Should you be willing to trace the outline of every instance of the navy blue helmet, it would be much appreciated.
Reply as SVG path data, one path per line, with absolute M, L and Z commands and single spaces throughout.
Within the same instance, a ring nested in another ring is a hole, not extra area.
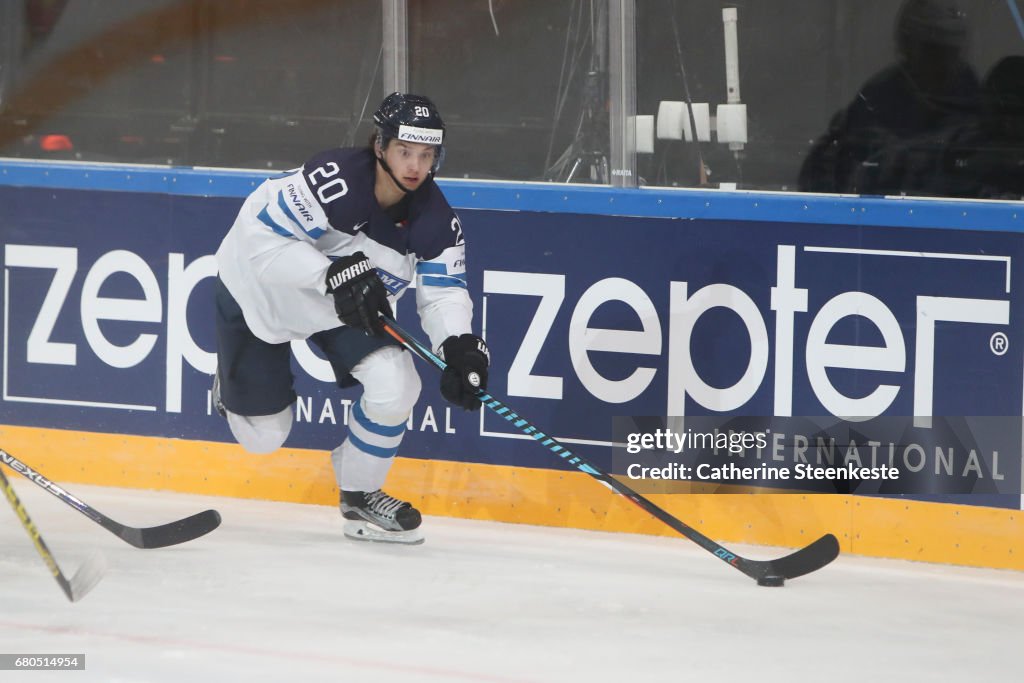
M 440 166 L 444 153 L 444 144 L 445 126 L 435 104 L 425 96 L 395 92 L 386 97 L 374 114 L 374 120 L 382 147 L 389 140 L 394 139 L 437 146 L 437 152 L 431 172 L 436 172 Z

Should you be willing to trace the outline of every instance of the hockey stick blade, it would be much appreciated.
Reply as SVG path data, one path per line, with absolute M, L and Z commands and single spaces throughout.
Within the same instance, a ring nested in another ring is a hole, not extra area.
M 221 522 L 221 516 L 217 511 L 210 509 L 177 521 L 153 527 L 143 528 L 128 527 L 108 519 L 109 525 L 103 525 L 128 543 L 140 549 L 152 549 L 172 546 L 193 540 L 209 533 L 217 528 Z
M 68 588 L 64 591 L 72 602 L 76 602 L 80 600 L 97 585 L 102 578 L 106 570 L 106 561 L 102 555 L 97 552 L 87 558 L 87 559 L 68 582 Z
M 824 567 L 838 557 L 840 550 L 837 538 L 832 534 L 826 534 L 814 542 L 784 557 L 768 561 L 757 561 L 739 557 L 739 569 L 752 578 L 759 580 L 766 577 L 778 577 L 790 579 L 806 575 Z
M 820 569 L 835 559 L 839 553 L 838 540 L 831 534 L 827 534 L 809 545 L 779 559 L 768 561 L 750 560 L 737 555 L 672 515 L 610 475 L 569 450 L 554 438 L 541 431 L 509 407 L 483 390 L 477 389 L 477 395 L 482 404 L 564 460 L 629 500 L 646 512 L 717 557 L 758 582 L 767 578 L 783 579 L 796 578 Z M 391 319 L 381 315 L 383 329 L 412 353 L 443 372 L 447 366 L 445 362 Z
M 99 583 L 103 576 L 106 564 L 102 555 L 97 552 L 92 554 L 76 572 L 72 578 L 68 580 L 34 524 L 6 476 L 0 467 L 0 487 L 37 551 L 61 589 L 72 603 L 81 599 Z
M 207 510 L 185 518 L 154 527 L 142 528 L 124 525 L 110 518 L 82 501 L 55 483 L 16 458 L 8 452 L 0 448 L 0 461 L 87 517 L 134 547 L 142 549 L 160 548 L 185 543 L 205 535 L 216 529 L 221 524 L 221 517 L 216 510 Z

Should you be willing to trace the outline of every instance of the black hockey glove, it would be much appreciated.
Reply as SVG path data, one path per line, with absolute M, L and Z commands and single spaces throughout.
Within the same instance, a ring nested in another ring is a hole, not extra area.
M 470 411 L 478 410 L 482 405 L 476 394 L 478 390 L 486 390 L 488 377 L 489 352 L 484 341 L 473 334 L 466 333 L 459 336 L 451 336 L 442 343 L 439 356 L 448 364 L 441 377 L 441 393 L 445 399 Z
M 326 279 L 327 292 L 334 297 L 335 309 L 339 318 L 345 325 L 363 330 L 368 335 L 383 333 L 379 315 L 384 314 L 393 319 L 393 313 L 387 298 L 388 292 L 366 256 L 360 251 L 348 256 L 339 258 L 332 263 L 327 272 Z

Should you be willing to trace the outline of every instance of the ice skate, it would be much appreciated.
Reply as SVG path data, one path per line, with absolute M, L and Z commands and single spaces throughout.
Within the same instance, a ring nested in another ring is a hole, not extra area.
M 418 544 L 425 541 L 420 528 L 421 520 L 420 512 L 409 503 L 390 496 L 378 489 L 372 492 L 361 492 L 341 491 L 340 508 L 345 520 L 344 535 L 355 540 L 410 544 Z

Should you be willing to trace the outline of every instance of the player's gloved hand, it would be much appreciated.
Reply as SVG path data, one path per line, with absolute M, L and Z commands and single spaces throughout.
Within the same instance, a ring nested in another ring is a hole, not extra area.
M 393 313 L 387 298 L 388 292 L 364 253 L 360 251 L 337 259 L 330 266 L 326 275 L 327 292 L 334 297 L 335 309 L 339 318 L 345 325 L 361 329 L 368 335 L 383 333 L 379 316 L 381 313 L 393 319 Z
M 482 405 L 477 395 L 477 390 L 486 390 L 488 377 L 489 352 L 484 341 L 473 334 L 466 333 L 457 337 L 452 335 L 441 344 L 440 356 L 448 364 L 441 377 L 441 392 L 444 398 L 450 402 L 470 411 L 478 410 Z

